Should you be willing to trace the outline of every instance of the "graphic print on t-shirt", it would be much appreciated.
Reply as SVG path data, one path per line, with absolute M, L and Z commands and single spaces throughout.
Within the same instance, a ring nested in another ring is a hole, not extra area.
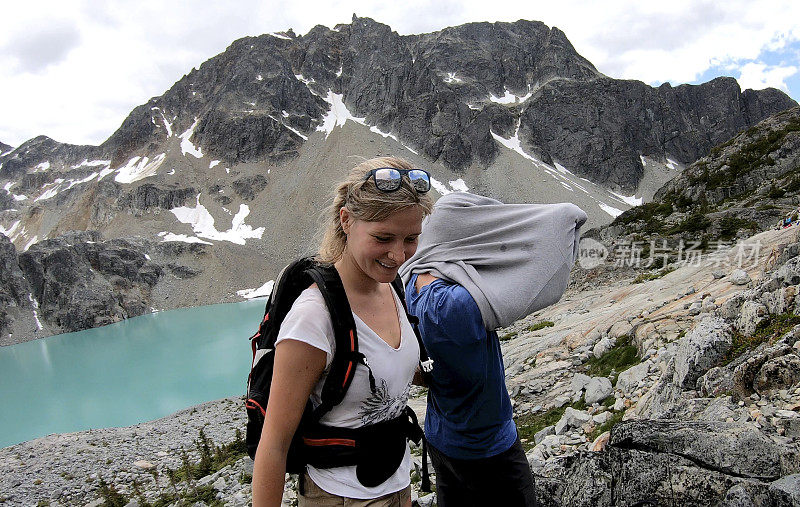
M 399 396 L 393 397 L 389 395 L 386 380 L 381 378 L 380 385 L 367 399 L 362 402 L 359 414 L 363 425 L 366 425 L 392 419 L 399 416 L 406 406 L 411 386 L 411 382 L 408 383 L 403 391 Z

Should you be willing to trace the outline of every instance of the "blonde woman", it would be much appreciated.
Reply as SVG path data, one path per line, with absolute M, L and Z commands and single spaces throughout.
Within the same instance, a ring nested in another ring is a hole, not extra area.
M 341 278 L 355 320 L 360 352 L 366 356 L 366 364 L 358 367 L 344 400 L 324 415 L 320 423 L 339 428 L 359 428 L 396 418 L 405 409 L 410 386 L 419 361 L 419 347 L 400 300 L 391 286 L 401 264 L 415 253 L 423 219 L 432 209 L 429 174 L 400 159 L 386 157 L 369 160 L 355 167 L 346 179 L 337 186 L 333 204 L 328 213 L 326 228 L 316 261 L 333 265 Z M 300 294 L 282 324 L 277 340 L 273 378 L 261 437 L 255 459 L 253 478 L 253 506 L 278 506 L 281 502 L 288 449 L 308 399 L 317 405 L 335 347 L 332 322 L 319 289 L 313 285 Z M 398 468 L 383 483 L 364 486 L 355 466 L 319 468 L 309 465 L 301 478 L 302 490 L 298 495 L 299 505 L 410 506 L 410 457 L 407 444 Z

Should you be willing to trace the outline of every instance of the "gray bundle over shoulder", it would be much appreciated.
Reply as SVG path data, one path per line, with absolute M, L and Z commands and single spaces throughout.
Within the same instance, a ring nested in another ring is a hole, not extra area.
M 487 329 L 507 326 L 526 315 L 557 302 L 565 291 L 571 268 L 577 256 L 581 227 L 587 219 L 586 213 L 571 203 L 549 204 L 505 204 L 493 199 L 464 192 L 458 192 L 441 197 L 424 223 L 417 252 L 399 269 L 405 284 L 413 273 L 431 272 L 434 276 L 460 284 L 469 292 L 478 305 Z

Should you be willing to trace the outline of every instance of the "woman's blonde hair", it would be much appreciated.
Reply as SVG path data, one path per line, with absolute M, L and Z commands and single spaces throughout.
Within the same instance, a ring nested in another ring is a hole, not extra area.
M 334 263 L 342 257 L 347 238 L 342 227 L 340 219 L 340 208 L 345 207 L 357 220 L 368 221 L 383 221 L 395 212 L 416 206 L 421 207 L 424 217 L 432 212 L 433 201 L 427 193 L 420 193 L 415 190 L 406 176 L 402 177 L 400 189 L 392 192 L 384 192 L 377 189 L 372 178 L 365 180 L 367 173 L 373 169 L 388 167 L 399 169 L 414 169 L 407 161 L 394 157 L 378 157 L 363 162 L 352 169 L 346 179 L 337 185 L 332 205 L 324 212 L 323 219 L 324 233 L 315 260 L 324 263 Z

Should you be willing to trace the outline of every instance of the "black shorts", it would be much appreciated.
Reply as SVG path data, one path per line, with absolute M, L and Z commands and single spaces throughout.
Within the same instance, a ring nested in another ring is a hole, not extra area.
M 450 458 L 429 444 L 428 449 L 436 475 L 436 491 L 438 507 L 471 507 L 501 505 L 505 507 L 529 507 L 535 505 L 535 492 L 533 475 L 518 436 L 515 443 L 507 450 L 497 455 L 486 458 L 470 459 L 462 459 Z

